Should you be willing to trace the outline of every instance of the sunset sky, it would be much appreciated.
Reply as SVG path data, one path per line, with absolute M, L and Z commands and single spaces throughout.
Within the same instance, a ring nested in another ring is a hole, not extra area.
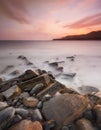
M 0 0 L 0 39 L 3 40 L 46 40 L 74 34 L 83 34 L 96 30 L 101 30 L 101 0 Z

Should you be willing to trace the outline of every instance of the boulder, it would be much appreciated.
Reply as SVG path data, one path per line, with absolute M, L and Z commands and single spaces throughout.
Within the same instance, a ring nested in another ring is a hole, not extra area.
M 43 130 L 42 125 L 40 124 L 41 123 L 37 121 L 33 122 L 29 120 L 22 120 L 22 121 L 14 125 L 10 128 L 7 130 Z
M 7 90 L 1 93 L 7 98 L 5 99 L 14 98 L 17 96 L 21 94 L 21 88 L 20 90 L 19 86 L 15 85 L 13 86 Z
M 80 130 L 95 130 L 95 129 L 89 120 L 88 120 L 84 118 L 81 119 L 76 122 L 77 129 L 78 128 Z
M 42 121 L 43 119 L 43 118 L 40 111 L 38 110 L 40 109 L 35 109 L 33 112 L 32 117 L 32 121 Z
M 36 107 L 39 101 L 39 100 L 33 97 L 24 97 L 22 100 L 23 104 L 27 107 Z
M 61 95 L 61 94 L 57 96 L 56 96 L 45 102 L 43 104 L 42 112 L 44 116 L 46 119 L 47 120 L 55 120 L 58 128 L 56 129 L 60 130 L 58 129 L 62 128 L 62 126 L 67 125 L 72 122 L 76 119 L 81 116 L 86 109 L 88 105 L 87 99 L 83 96 L 76 94 L 65 94 Z

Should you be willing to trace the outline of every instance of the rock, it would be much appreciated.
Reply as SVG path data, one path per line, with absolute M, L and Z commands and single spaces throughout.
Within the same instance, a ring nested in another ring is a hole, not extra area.
M 94 111 L 96 116 L 96 122 L 99 124 L 101 124 L 101 105 L 97 104 L 99 105 L 97 105 L 94 107 Z
M 41 101 L 40 100 L 37 106 L 38 109 L 42 109 L 43 105 L 43 102 Z
M 30 96 L 28 92 L 24 92 L 20 94 L 19 99 L 23 99 L 25 97 L 29 97 Z
M 12 65 L 7 65 L 0 73 L 2 73 L 2 74 L 7 72 L 9 70 L 15 67 Z
M 7 98 L 6 99 L 10 98 L 14 98 L 19 95 L 21 94 L 21 88 L 20 90 L 19 86 L 15 85 L 13 86 L 7 90 L 3 92 L 2 91 L 3 95 Z
M 0 111 L 9 106 L 8 105 L 6 102 L 1 102 L 0 100 Z
M 43 119 L 43 118 L 39 110 L 37 109 L 36 108 L 33 112 L 32 117 L 32 121 L 42 121 Z
M 12 72 L 11 71 L 10 75 L 15 76 L 20 74 L 19 70 L 16 70 Z
M 74 78 L 76 75 L 76 73 L 66 73 L 68 74 L 65 73 L 63 74 L 62 75 L 68 78 Z
M 60 93 L 62 94 L 66 93 L 73 94 L 78 94 L 80 93 L 76 92 L 77 91 L 72 88 L 68 88 L 66 87 L 64 88 L 59 90 Z
M 32 89 L 30 92 L 30 95 L 36 94 L 35 95 L 41 91 L 44 87 L 44 84 L 42 83 L 38 83 L 40 84 L 36 84 Z
M 44 126 L 44 130 L 50 130 L 54 128 L 56 124 L 54 120 L 50 120 L 46 122 L 45 122 Z
M 69 59 L 74 59 L 76 57 L 74 56 L 69 56 L 65 58 Z
M 20 116 L 24 119 L 26 119 L 29 115 L 29 111 L 25 109 L 21 108 L 16 108 L 15 110 L 15 114 L 21 115 Z
M 15 114 L 11 122 L 11 126 L 21 121 L 22 119 L 22 117 L 21 116 L 16 114 L 16 116 Z
M 47 94 L 43 96 L 42 100 L 43 102 L 49 100 L 52 96 L 49 94 Z
M 42 74 L 42 75 L 32 79 L 26 81 L 21 83 L 20 86 L 21 89 L 26 90 L 31 90 L 33 88 L 35 88 L 33 87 L 37 84 L 41 84 L 40 83 L 44 84 L 45 88 L 46 87 L 51 83 L 53 82 L 51 78 L 50 78 L 48 74 Z
M 1 111 L 0 112 L 0 124 L 1 130 L 4 129 L 6 129 L 9 123 L 13 118 L 15 113 L 15 109 L 13 107 L 9 107 Z
M 83 115 L 83 117 L 91 121 L 94 121 L 95 119 L 95 115 L 93 111 L 91 110 L 93 109 L 89 109 L 85 111 Z
M 36 107 L 39 101 L 37 101 L 39 100 L 33 97 L 26 97 L 28 98 L 24 97 L 22 101 L 25 106 L 28 107 Z
M 49 64 L 49 65 L 54 67 L 58 67 L 58 63 L 56 62 L 52 62 L 50 63 Z
M 92 125 L 90 121 L 84 118 L 81 119 L 76 122 L 77 129 L 78 128 L 80 130 L 95 130 L 95 129 Z
M 91 86 L 80 86 L 82 87 L 78 87 L 78 89 L 79 93 L 84 94 L 91 94 L 93 92 L 98 92 L 100 90 L 96 88 Z
M 58 91 L 61 89 L 65 88 L 66 87 L 58 82 L 55 82 L 51 84 L 46 88 L 44 90 L 37 94 L 37 97 L 41 100 L 44 95 L 48 94 L 53 95 Z
M 47 121 L 48 120 L 55 120 L 58 127 L 57 129 L 59 130 L 62 126 L 70 124 L 70 123 L 76 119 L 81 116 L 86 109 L 88 105 L 87 99 L 83 96 L 75 94 L 65 94 L 57 96 L 56 96 L 52 98 L 46 102 L 43 103 L 43 107 L 42 110 L 43 114 Z
M 29 120 L 22 120 L 22 121 L 14 125 L 10 128 L 7 130 L 43 130 L 42 125 L 40 124 L 41 123 L 37 121 L 33 122 Z
M 2 101 L 2 103 L 5 99 L 4 95 L 1 93 L 0 94 L 0 101 Z
M 61 66 L 59 66 L 55 69 L 62 72 L 63 72 L 63 67 Z
M 34 78 L 38 76 L 35 72 L 31 70 L 26 70 L 28 71 L 24 71 L 26 72 L 18 77 L 18 78 L 20 82 L 21 82 Z

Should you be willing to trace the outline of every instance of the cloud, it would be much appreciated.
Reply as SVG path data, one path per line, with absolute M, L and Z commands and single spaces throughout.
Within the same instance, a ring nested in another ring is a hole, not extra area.
M 63 27 L 67 28 L 65 27 L 76 29 L 88 27 L 94 26 L 101 25 L 101 13 L 100 13 L 90 16 L 84 18 L 76 22 L 69 25 L 66 25 Z
M 17 21 L 21 23 L 29 23 L 31 19 L 31 15 L 32 17 L 34 13 L 36 15 L 34 16 L 41 15 L 39 16 L 47 14 L 53 10 L 57 9 L 63 6 L 67 3 L 71 1 L 69 0 L 0 0 L 0 14 L 9 18 Z

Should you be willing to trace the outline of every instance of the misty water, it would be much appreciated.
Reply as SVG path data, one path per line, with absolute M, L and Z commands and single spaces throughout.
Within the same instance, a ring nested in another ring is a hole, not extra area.
M 3 42 L 5 41 L 1 41 L 0 44 L 0 77 L 4 77 L 6 80 L 13 77 L 13 76 L 9 74 L 15 70 L 18 70 L 20 74 L 25 71 L 25 70 L 30 69 L 34 70 L 38 68 L 45 70 L 50 71 L 56 76 L 56 79 L 64 84 L 68 87 L 71 87 L 76 88 L 84 85 L 97 87 L 101 90 L 101 41 L 21 41 L 9 41 Z M 60 62 L 59 66 L 63 67 L 63 72 L 61 72 L 54 67 L 50 66 L 49 63 L 55 61 Z M 23 60 L 16 58 L 20 55 L 22 55 L 28 58 L 29 61 L 33 63 L 33 65 L 26 65 L 26 64 Z M 76 76 L 72 78 L 68 78 L 62 75 L 63 74 L 67 74 L 69 73 L 76 73 Z M 75 56 L 75 57 L 74 61 L 69 60 L 71 59 L 65 58 L 69 56 Z M 4 72 L 2 71 L 9 65 L 14 66 Z

